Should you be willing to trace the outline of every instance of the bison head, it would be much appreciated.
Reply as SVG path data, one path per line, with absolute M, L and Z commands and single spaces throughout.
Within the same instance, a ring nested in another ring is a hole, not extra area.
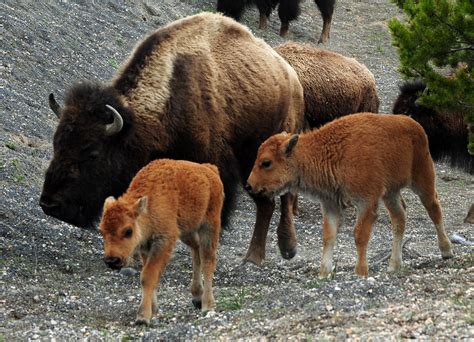
M 130 180 L 139 168 L 138 164 L 128 160 L 133 152 L 127 142 L 132 130 L 132 116 L 130 111 L 123 105 L 114 90 L 97 84 L 87 83 L 80 83 L 71 89 L 66 98 L 65 106 L 62 110 L 51 94 L 50 99 L 50 106 L 60 119 L 53 141 L 54 155 L 46 173 L 40 204 L 45 213 L 61 220 L 83 228 L 92 227 L 100 214 L 103 202 L 106 197 L 112 195 L 118 196 L 125 190 Z
M 284 194 L 290 191 L 295 181 L 295 173 L 292 166 L 292 156 L 293 150 L 299 138 L 297 134 L 292 135 L 285 133 L 280 133 L 269 138 L 259 147 L 256 160 L 246 185 L 246 190 L 255 195 L 261 195 L 269 197 L 273 197 Z

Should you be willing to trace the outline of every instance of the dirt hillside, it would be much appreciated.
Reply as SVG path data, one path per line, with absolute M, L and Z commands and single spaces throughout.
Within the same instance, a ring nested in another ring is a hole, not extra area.
M 112 77 L 121 62 L 145 33 L 184 16 L 215 9 L 215 1 L 205 0 L 105 1 L 27 1 L 5 0 L 0 3 L 1 30 L 0 145 L 0 341 L 79 338 L 90 337 L 101 339 L 193 339 L 306 338 L 317 339 L 376 338 L 473 339 L 474 267 L 472 245 L 454 244 L 455 258 L 445 261 L 441 259 L 433 226 L 417 197 L 407 190 L 404 194 L 408 207 L 407 242 L 404 249 L 404 269 L 396 274 L 388 274 L 386 257 L 391 247 L 390 221 L 382 207 L 368 248 L 369 278 L 361 279 L 352 274 L 356 256 L 353 239 L 354 211 L 348 209 L 335 253 L 336 271 L 332 279 L 318 280 L 321 251 L 321 216 L 318 204 L 307 199 L 300 200 L 300 214 L 296 219 L 298 254 L 292 261 L 283 260 L 278 251 L 275 231 L 279 215 L 273 218 L 268 240 L 266 261 L 262 267 L 240 264 L 249 244 L 255 217 L 255 208 L 248 196 L 242 193 L 229 230 L 224 232 L 219 249 L 218 266 L 214 282 L 217 311 L 204 316 L 193 308 L 188 289 L 191 276 L 191 259 L 187 248 L 179 244 L 161 282 L 158 292 L 159 311 L 148 328 L 132 325 L 140 299 L 139 275 L 123 275 L 108 269 L 102 261 L 102 241 L 98 232 L 82 230 L 44 215 L 38 204 L 45 171 L 52 156 L 52 137 L 58 121 L 47 105 L 47 95 L 52 91 L 61 103 L 68 86 L 81 79 L 106 81 Z M 338 0 L 328 49 L 353 57 L 365 64 L 375 75 L 383 112 L 389 112 L 401 80 L 397 71 L 398 61 L 386 25 L 390 17 L 402 15 L 389 0 Z M 438 164 L 437 184 L 448 232 L 474 241 L 473 226 L 461 223 L 469 206 L 474 200 L 474 181 L 472 175 Z M 305 0 L 300 20 L 291 26 L 289 39 L 316 44 L 323 22 L 312 0 Z M 275 12 L 266 33 L 257 30 L 258 14 L 252 10 L 246 12 L 243 22 L 272 46 L 284 41 L 278 36 L 279 22 Z

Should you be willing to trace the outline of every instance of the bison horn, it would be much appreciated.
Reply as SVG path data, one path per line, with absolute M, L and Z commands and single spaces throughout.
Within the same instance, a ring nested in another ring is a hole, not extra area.
M 59 119 L 61 115 L 61 108 L 59 104 L 56 101 L 53 93 L 50 93 L 49 98 L 49 105 L 51 109 L 55 114 Z
M 107 124 L 105 128 L 105 135 L 110 136 L 114 135 L 118 133 L 122 130 L 123 126 L 123 120 L 121 116 L 117 110 L 113 107 L 107 104 L 106 106 L 113 114 L 114 119 L 112 123 L 111 124 Z

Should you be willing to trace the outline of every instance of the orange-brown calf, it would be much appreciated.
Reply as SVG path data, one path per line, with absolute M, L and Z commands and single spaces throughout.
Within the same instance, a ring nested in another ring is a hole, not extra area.
M 212 282 L 216 264 L 216 254 L 221 225 L 221 213 L 224 197 L 223 186 L 216 166 L 209 164 L 199 164 L 191 162 L 163 159 L 152 162 L 139 171 L 132 181 L 126 193 L 117 199 L 110 197 L 106 199 L 100 229 L 104 239 L 105 261 L 109 267 L 117 269 L 126 265 L 129 258 L 136 250 L 140 252 L 143 264 L 141 275 L 142 291 L 142 298 L 136 321 L 137 324 L 149 324 L 152 314 L 157 311 L 156 288 L 178 238 L 191 248 L 193 264 L 191 290 L 194 305 L 204 311 L 213 309 L 215 305 L 212 287 Z M 204 289 L 202 285 L 201 272 L 204 279 Z
M 442 214 L 435 187 L 435 171 L 429 152 L 427 137 L 422 127 L 411 118 L 397 115 L 380 115 L 363 113 L 346 116 L 329 123 L 319 129 L 305 134 L 297 135 L 282 133 L 272 136 L 261 145 L 247 186 L 253 193 L 260 193 L 272 197 L 288 192 L 295 193 L 299 192 L 318 197 L 321 201 L 323 216 L 323 249 L 320 272 L 321 277 L 327 276 L 332 270 L 332 257 L 338 229 L 342 222 L 342 210 L 350 203 L 357 208 L 357 220 L 354 233 L 358 256 L 358 260 L 355 269 L 356 274 L 365 276 L 369 273 L 366 258 L 366 249 L 375 219 L 379 200 L 382 199 L 389 212 L 392 224 L 393 235 L 392 252 L 389 264 L 389 271 L 399 270 L 402 263 L 402 244 L 406 218 L 405 204 L 400 194 L 400 190 L 405 187 L 410 187 L 420 198 L 436 228 L 439 247 L 444 259 L 452 256 L 451 245 L 443 225 Z

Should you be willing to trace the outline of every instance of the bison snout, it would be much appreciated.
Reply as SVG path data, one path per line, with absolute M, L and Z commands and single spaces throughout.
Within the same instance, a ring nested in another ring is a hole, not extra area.
M 252 188 L 250 184 L 248 182 L 244 187 L 244 188 L 247 192 L 252 193 Z
M 113 269 L 120 269 L 122 266 L 122 262 L 121 258 L 117 257 L 106 256 L 105 258 L 104 256 L 104 261 L 107 265 L 109 267 Z

